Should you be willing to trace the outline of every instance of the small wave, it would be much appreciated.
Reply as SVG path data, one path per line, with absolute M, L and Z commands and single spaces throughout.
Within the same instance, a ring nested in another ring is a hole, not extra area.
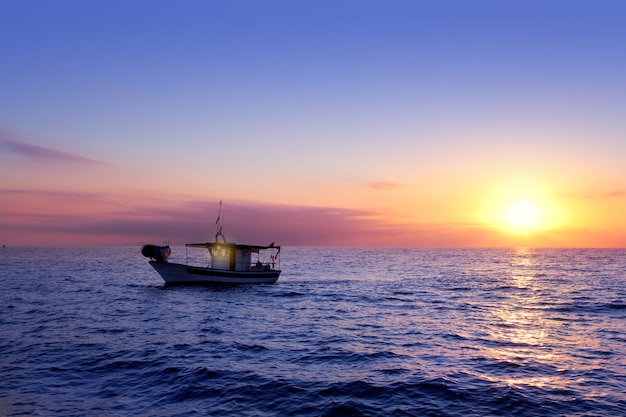
M 259 352 L 266 351 L 269 349 L 266 347 L 261 345 L 255 344 L 250 345 L 248 344 L 240 343 L 236 343 L 232 346 L 242 352 Z
M 212 334 L 217 334 L 215 335 L 223 334 L 225 331 L 222 329 L 214 326 L 210 326 L 208 327 L 203 327 L 199 330 L 202 332 Z
M 353 352 L 343 349 L 333 348 L 335 349 L 330 349 L 322 350 L 313 354 L 308 354 L 300 356 L 297 360 L 298 362 L 311 363 L 337 362 L 343 364 L 355 363 L 364 364 L 380 361 L 383 363 L 387 363 L 394 360 L 399 360 L 408 356 L 389 351 L 367 352 Z
M 290 291 L 289 292 L 277 293 L 272 296 L 277 298 L 284 297 L 298 297 L 306 295 L 302 292 Z
M 460 292 L 473 291 L 474 289 L 475 288 L 464 286 L 460 286 L 458 287 L 454 287 L 450 288 L 450 291 L 456 292 Z
M 619 302 L 598 303 L 590 302 L 590 300 L 579 299 L 575 301 L 567 303 L 556 304 L 553 306 L 545 308 L 548 310 L 557 312 L 574 313 L 601 313 L 605 312 L 618 311 L 626 309 L 626 304 Z

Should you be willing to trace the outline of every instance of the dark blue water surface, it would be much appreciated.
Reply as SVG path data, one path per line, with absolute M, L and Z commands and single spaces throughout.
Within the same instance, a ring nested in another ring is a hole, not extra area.
M 4 416 L 178 416 L 201 415 L 232 416 L 615 416 L 626 415 L 626 250 L 466 249 L 382 249 L 282 248 L 282 276 L 275 285 L 232 287 L 166 287 L 135 247 L 106 248 L 1 248 L 0 266 L 0 414 Z M 184 261 L 184 248 L 175 248 L 171 261 Z

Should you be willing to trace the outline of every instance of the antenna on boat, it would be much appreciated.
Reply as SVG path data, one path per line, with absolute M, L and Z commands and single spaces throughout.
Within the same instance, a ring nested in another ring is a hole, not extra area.
M 220 200 L 218 215 L 218 216 L 215 222 L 216 227 L 215 242 L 219 242 L 218 238 L 221 236 L 223 243 L 227 243 L 225 237 L 222 232 L 223 221 L 222 216 L 222 200 Z
M 215 225 L 218 225 L 220 221 L 221 216 L 222 204 L 222 200 L 220 200 L 219 207 L 218 216 L 215 222 Z

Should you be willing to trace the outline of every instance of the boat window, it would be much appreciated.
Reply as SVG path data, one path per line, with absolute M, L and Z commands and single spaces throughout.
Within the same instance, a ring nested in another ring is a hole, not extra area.
M 221 247 L 223 248 L 211 248 L 211 254 L 212 256 L 221 257 L 230 256 L 230 250 L 229 248 L 225 248 Z

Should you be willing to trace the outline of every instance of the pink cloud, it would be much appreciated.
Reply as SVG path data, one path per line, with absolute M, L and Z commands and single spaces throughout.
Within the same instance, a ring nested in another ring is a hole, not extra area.
M 75 163 L 100 164 L 103 162 L 71 153 L 50 148 L 31 144 L 16 139 L 13 134 L 5 129 L 0 128 L 0 150 L 4 149 L 11 153 L 39 160 L 64 162 Z
M 564 194 L 564 197 L 583 200 L 592 200 L 612 198 L 621 198 L 626 197 L 626 191 L 622 190 L 613 190 L 615 191 L 603 192 L 597 192 L 591 193 L 593 192 L 581 193 L 572 193 Z

